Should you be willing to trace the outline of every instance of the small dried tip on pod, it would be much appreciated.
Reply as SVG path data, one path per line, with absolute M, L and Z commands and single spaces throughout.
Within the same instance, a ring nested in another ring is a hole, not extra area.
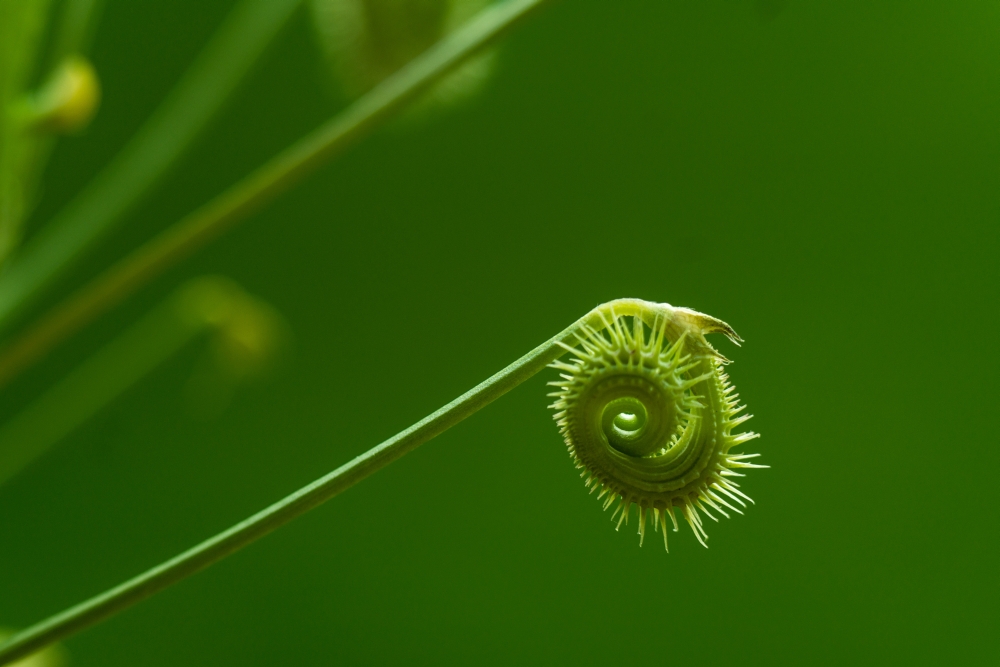
M 708 537 L 702 517 L 717 521 L 715 513 L 728 518 L 732 512 L 741 514 L 751 500 L 732 478 L 744 476 L 740 470 L 768 467 L 749 462 L 758 455 L 734 451 L 758 435 L 737 430 L 748 418 L 723 367 L 728 361 L 704 339 L 708 333 L 722 333 L 738 345 L 742 340 L 726 322 L 693 310 L 637 300 L 622 300 L 601 306 L 580 325 L 572 345 L 560 343 L 575 358 L 552 363 L 562 379 L 551 382 L 554 415 L 570 455 L 591 493 L 597 491 L 605 509 L 615 505 L 616 527 L 627 524 L 631 506 L 636 506 L 641 545 L 649 518 L 654 531 L 661 531 L 667 547 L 667 517 L 677 531 L 677 513 L 687 521 L 699 542 L 705 547 Z M 629 309 L 628 317 L 615 312 L 616 306 Z
M 25 98 L 20 105 L 20 111 L 26 126 L 36 131 L 67 134 L 81 130 L 88 125 L 96 112 L 100 102 L 101 93 L 99 80 L 96 71 L 87 59 L 75 55 L 67 58 L 54 70 L 46 82 L 36 91 Z
M 11 663 L 8 667 L 65 667 L 68 663 L 65 652 L 57 643 L 56 645 L 51 645 L 15 662 Z M 8 628 L 0 628 L 0 644 L 15 634 L 15 631 Z

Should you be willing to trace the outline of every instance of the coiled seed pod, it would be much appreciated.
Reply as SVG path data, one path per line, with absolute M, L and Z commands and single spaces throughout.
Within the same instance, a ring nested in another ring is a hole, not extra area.
M 679 508 L 702 546 L 708 538 L 700 514 L 717 521 L 712 510 L 729 517 L 727 510 L 738 512 L 752 501 L 731 478 L 743 475 L 735 469 L 768 467 L 746 462 L 759 455 L 735 453 L 730 450 L 759 436 L 751 432 L 734 434 L 733 430 L 749 418 L 722 368 L 729 362 L 704 339 L 706 333 L 721 332 L 738 344 L 741 340 L 728 324 L 703 314 L 665 304 L 634 301 L 630 317 L 619 317 L 612 308 L 609 316 L 599 313 L 603 330 L 584 323 L 575 335 L 577 346 L 559 344 L 574 356 L 570 364 L 559 360 L 550 365 L 560 371 L 562 379 L 554 382 L 555 417 L 570 454 L 591 492 L 598 491 L 606 509 L 617 501 L 618 528 L 627 521 L 632 504 L 638 506 L 640 543 L 644 537 L 647 516 L 651 515 L 654 530 L 663 529 L 664 544 L 667 548 L 667 516 L 677 531 L 675 508 Z

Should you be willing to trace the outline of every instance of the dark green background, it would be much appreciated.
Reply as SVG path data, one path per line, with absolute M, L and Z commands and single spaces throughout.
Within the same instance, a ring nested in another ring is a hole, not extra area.
M 258 544 L 66 643 L 75 665 L 591 664 L 610 665 L 996 664 L 1000 657 L 997 510 L 997 305 L 1000 301 L 1000 4 L 995 2 L 667 0 L 565 0 L 512 35 L 486 92 L 465 108 L 382 131 L 75 338 L 6 391 L 2 412 L 9 415 L 191 276 L 221 272 L 277 307 L 294 333 L 294 352 L 271 381 L 241 392 L 221 417 L 199 421 L 184 410 L 182 391 L 205 346 L 188 348 L 0 491 L 0 624 L 24 626 L 129 577 L 243 518 L 409 425 L 523 354 L 602 301 L 629 296 L 689 306 L 729 321 L 747 341 L 743 349 L 718 341 L 762 439 L 753 444 L 772 469 L 752 472 L 743 486 L 758 502 L 745 516 L 709 526 L 711 550 L 701 548 L 685 525 L 665 555 L 656 535 L 640 550 L 633 526 L 617 534 L 578 480 L 548 413 L 544 373 L 426 446 Z M 344 105 L 329 86 L 305 13 L 300 13 L 199 145 L 153 196 L 59 288 L 61 294 L 231 183 Z M 106 91 L 101 113 L 84 136 L 60 143 L 36 220 L 46 220 L 116 152 L 171 86 L 224 16 L 230 1 L 109 2 L 92 51 Z

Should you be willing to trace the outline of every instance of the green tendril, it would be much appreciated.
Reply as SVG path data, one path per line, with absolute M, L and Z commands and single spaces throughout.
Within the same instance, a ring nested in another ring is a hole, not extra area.
M 561 380 L 552 382 L 555 417 L 571 456 L 591 492 L 598 491 L 606 509 L 618 502 L 612 518 L 618 517 L 618 527 L 627 522 L 632 505 L 638 506 L 640 545 L 644 539 L 647 515 L 651 514 L 654 530 L 663 529 L 664 545 L 667 549 L 667 516 L 677 531 L 675 508 L 679 508 L 702 546 L 708 538 L 700 514 L 717 521 L 710 509 L 728 518 L 727 509 L 739 513 L 750 499 L 731 478 L 742 475 L 733 469 L 768 467 L 745 462 L 756 455 L 730 453 L 733 448 L 759 436 L 753 432 L 734 434 L 733 430 L 751 416 L 738 414 L 746 408 L 738 404 L 738 397 L 722 368 L 728 361 L 703 339 L 709 328 L 724 332 L 737 344 L 741 340 L 730 327 L 713 318 L 665 304 L 650 304 L 631 316 L 630 327 L 611 308 L 610 320 L 602 318 L 602 331 L 586 324 L 576 336 L 577 347 L 564 346 L 574 357 L 570 363 L 557 361 L 550 365 L 561 372 Z
M 627 519 L 631 505 L 639 506 L 640 536 L 644 535 L 646 515 L 652 510 L 655 528 L 663 527 L 666 546 L 666 516 L 678 529 L 673 507 L 680 507 L 702 545 L 707 538 L 698 511 L 713 519 L 710 508 L 728 517 L 724 507 L 737 512 L 750 500 L 730 478 L 740 475 L 733 469 L 764 467 L 745 462 L 756 454 L 732 454 L 732 448 L 758 436 L 753 433 L 733 434 L 733 430 L 749 416 L 738 416 L 737 396 L 720 368 L 728 361 L 704 339 L 708 333 L 722 333 L 738 344 L 741 340 L 728 324 L 697 311 L 635 299 L 621 299 L 603 304 L 483 382 L 405 430 L 245 520 L 124 583 L 19 632 L 0 646 L 0 664 L 6 664 L 107 618 L 230 555 L 335 496 L 450 428 L 550 365 L 563 373 L 555 394 L 556 417 L 571 453 L 592 492 L 599 490 L 606 509 L 618 499 L 618 526 Z M 568 363 L 558 360 L 568 351 L 575 357 Z M 631 328 L 622 324 L 631 317 Z

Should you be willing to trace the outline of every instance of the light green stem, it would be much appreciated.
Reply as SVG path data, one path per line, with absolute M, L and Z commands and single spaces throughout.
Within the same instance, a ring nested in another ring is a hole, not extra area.
M 125 297 L 166 268 L 222 233 L 404 108 L 456 67 L 500 38 L 531 13 L 554 0 L 507 0 L 488 7 L 467 23 L 377 86 L 341 113 L 254 172 L 117 263 L 54 309 L 0 353 L 0 386 L 65 337 Z M 6 282 L 0 277 L 0 330 L 5 325 L 5 318 L 22 298 L 4 291 Z
M 0 278 L 0 331 L 9 326 L 13 318 L 151 189 L 156 182 L 180 157 L 216 113 L 298 5 L 301 0 L 244 0 L 231 14 L 176 88 L 122 151 L 94 180 L 90 185 L 43 229 L 31 243 L 25 246 Z
M 647 314 L 653 304 L 635 299 L 620 299 L 599 306 L 569 327 L 477 386 L 415 424 L 330 473 L 223 532 L 126 582 L 20 632 L 0 646 L 0 664 L 7 664 L 109 617 L 226 557 L 342 492 L 463 420 L 534 375 L 565 352 L 560 344 L 575 344 L 577 335 L 585 325 L 601 330 L 616 317 Z

